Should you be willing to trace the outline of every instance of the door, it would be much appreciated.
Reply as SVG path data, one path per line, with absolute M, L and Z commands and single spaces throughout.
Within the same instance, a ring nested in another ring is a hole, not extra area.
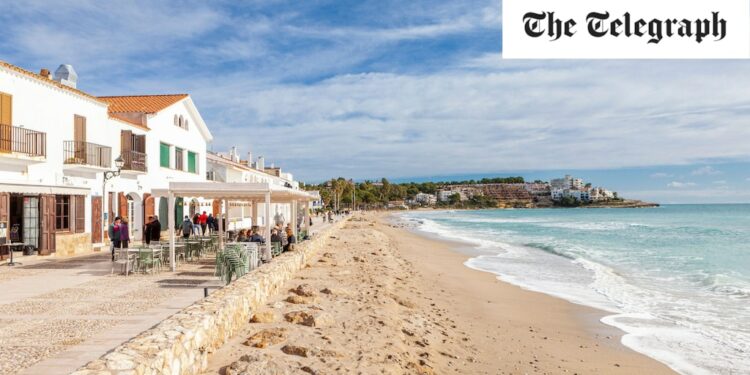
M 23 220 L 22 229 L 23 242 L 36 248 L 39 248 L 40 228 L 40 222 L 39 217 L 40 213 L 39 208 L 39 197 L 27 196 L 23 198 L 23 212 L 22 216 Z
M 0 93 L 0 152 L 4 153 L 8 153 L 12 151 L 12 96 L 4 93 Z
M 86 141 L 86 118 L 82 116 L 76 115 L 74 117 L 74 137 L 75 153 L 75 157 L 77 161 L 83 164 L 87 164 Z
M 55 195 L 41 195 L 41 243 L 39 247 L 39 255 L 48 255 L 56 251 L 55 236 L 56 226 L 55 228 L 56 199 Z
M 92 243 L 99 243 L 102 239 L 102 197 L 92 197 L 92 226 L 91 230 L 92 236 Z

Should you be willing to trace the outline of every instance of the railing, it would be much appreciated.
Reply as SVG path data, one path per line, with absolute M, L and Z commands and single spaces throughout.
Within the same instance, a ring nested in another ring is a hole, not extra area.
M 0 124 L 0 153 L 18 153 L 25 154 L 29 156 L 33 156 L 46 157 L 46 133 L 36 131 L 24 128 Z
M 124 162 L 123 170 L 146 172 L 147 171 L 146 154 L 139 152 L 130 150 L 128 151 L 123 151 L 121 156 Z
M 85 165 L 106 168 L 110 168 L 112 157 L 111 147 L 86 142 L 76 141 L 64 141 L 64 164 L 73 165 Z

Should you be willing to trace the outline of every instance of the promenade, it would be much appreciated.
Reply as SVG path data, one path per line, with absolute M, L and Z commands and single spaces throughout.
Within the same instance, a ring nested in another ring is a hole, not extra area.
M 118 274 L 118 267 L 112 275 L 112 263 L 107 252 L 72 258 L 18 258 L 22 265 L 11 267 L 0 265 L 0 315 L 3 319 L 0 337 L 0 375 L 11 374 L 67 374 L 92 361 L 186 307 L 204 297 L 204 285 L 222 284 L 214 275 L 214 257 L 209 257 L 194 263 L 182 263 L 175 274 L 164 269 L 156 275 L 132 274 L 126 277 Z M 319 233 L 332 225 L 322 222 L 322 218 L 314 217 L 311 233 Z

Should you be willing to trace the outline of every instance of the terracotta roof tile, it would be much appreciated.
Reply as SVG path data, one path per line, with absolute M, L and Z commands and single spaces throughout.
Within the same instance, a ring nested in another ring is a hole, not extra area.
M 0 60 L 0 66 L 4 67 L 8 69 L 22 74 L 52 85 L 62 89 L 96 101 L 101 102 L 106 104 L 108 102 L 101 100 L 101 99 L 77 89 L 60 83 L 51 79 L 32 72 L 19 67 L 14 65 Z
M 138 112 L 150 114 L 156 113 L 187 97 L 189 94 L 177 94 L 173 95 L 152 95 L 130 96 L 105 96 L 98 98 L 109 103 L 109 114 L 117 113 Z

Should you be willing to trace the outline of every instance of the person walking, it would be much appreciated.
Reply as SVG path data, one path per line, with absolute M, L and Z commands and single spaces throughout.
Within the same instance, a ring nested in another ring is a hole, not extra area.
M 208 215 L 207 217 L 206 211 L 203 211 L 201 215 L 199 217 L 199 224 L 201 228 L 201 235 L 204 236 L 206 235 L 207 225 Z
M 153 216 L 148 216 L 146 224 L 144 226 L 144 240 L 147 246 L 148 244 L 149 246 L 151 239 L 151 224 L 153 221 Z
M 212 213 L 208 215 L 207 221 L 207 225 L 209 232 L 209 234 L 213 234 L 215 230 L 216 220 Z
M 160 242 L 161 240 L 161 225 L 158 216 L 154 215 L 153 218 L 152 222 L 150 224 L 150 241 L 156 242 Z
M 129 227 L 127 218 L 122 217 L 121 221 L 121 225 L 119 226 L 120 236 L 121 248 L 123 248 L 127 249 L 129 244 L 130 237 L 129 236 Z
M 110 225 L 108 229 L 108 236 L 111 242 L 111 254 L 113 263 L 115 259 L 115 249 L 120 248 L 120 233 L 119 229 L 121 218 L 116 216 L 114 220 Z
M 193 235 L 199 235 L 200 233 L 200 217 L 199 213 L 196 212 L 193 217 L 192 220 L 192 225 L 193 223 L 192 229 Z
M 189 238 L 191 233 L 193 233 L 193 223 L 190 219 L 189 216 L 186 215 L 182 224 L 181 227 L 182 234 L 185 239 Z

